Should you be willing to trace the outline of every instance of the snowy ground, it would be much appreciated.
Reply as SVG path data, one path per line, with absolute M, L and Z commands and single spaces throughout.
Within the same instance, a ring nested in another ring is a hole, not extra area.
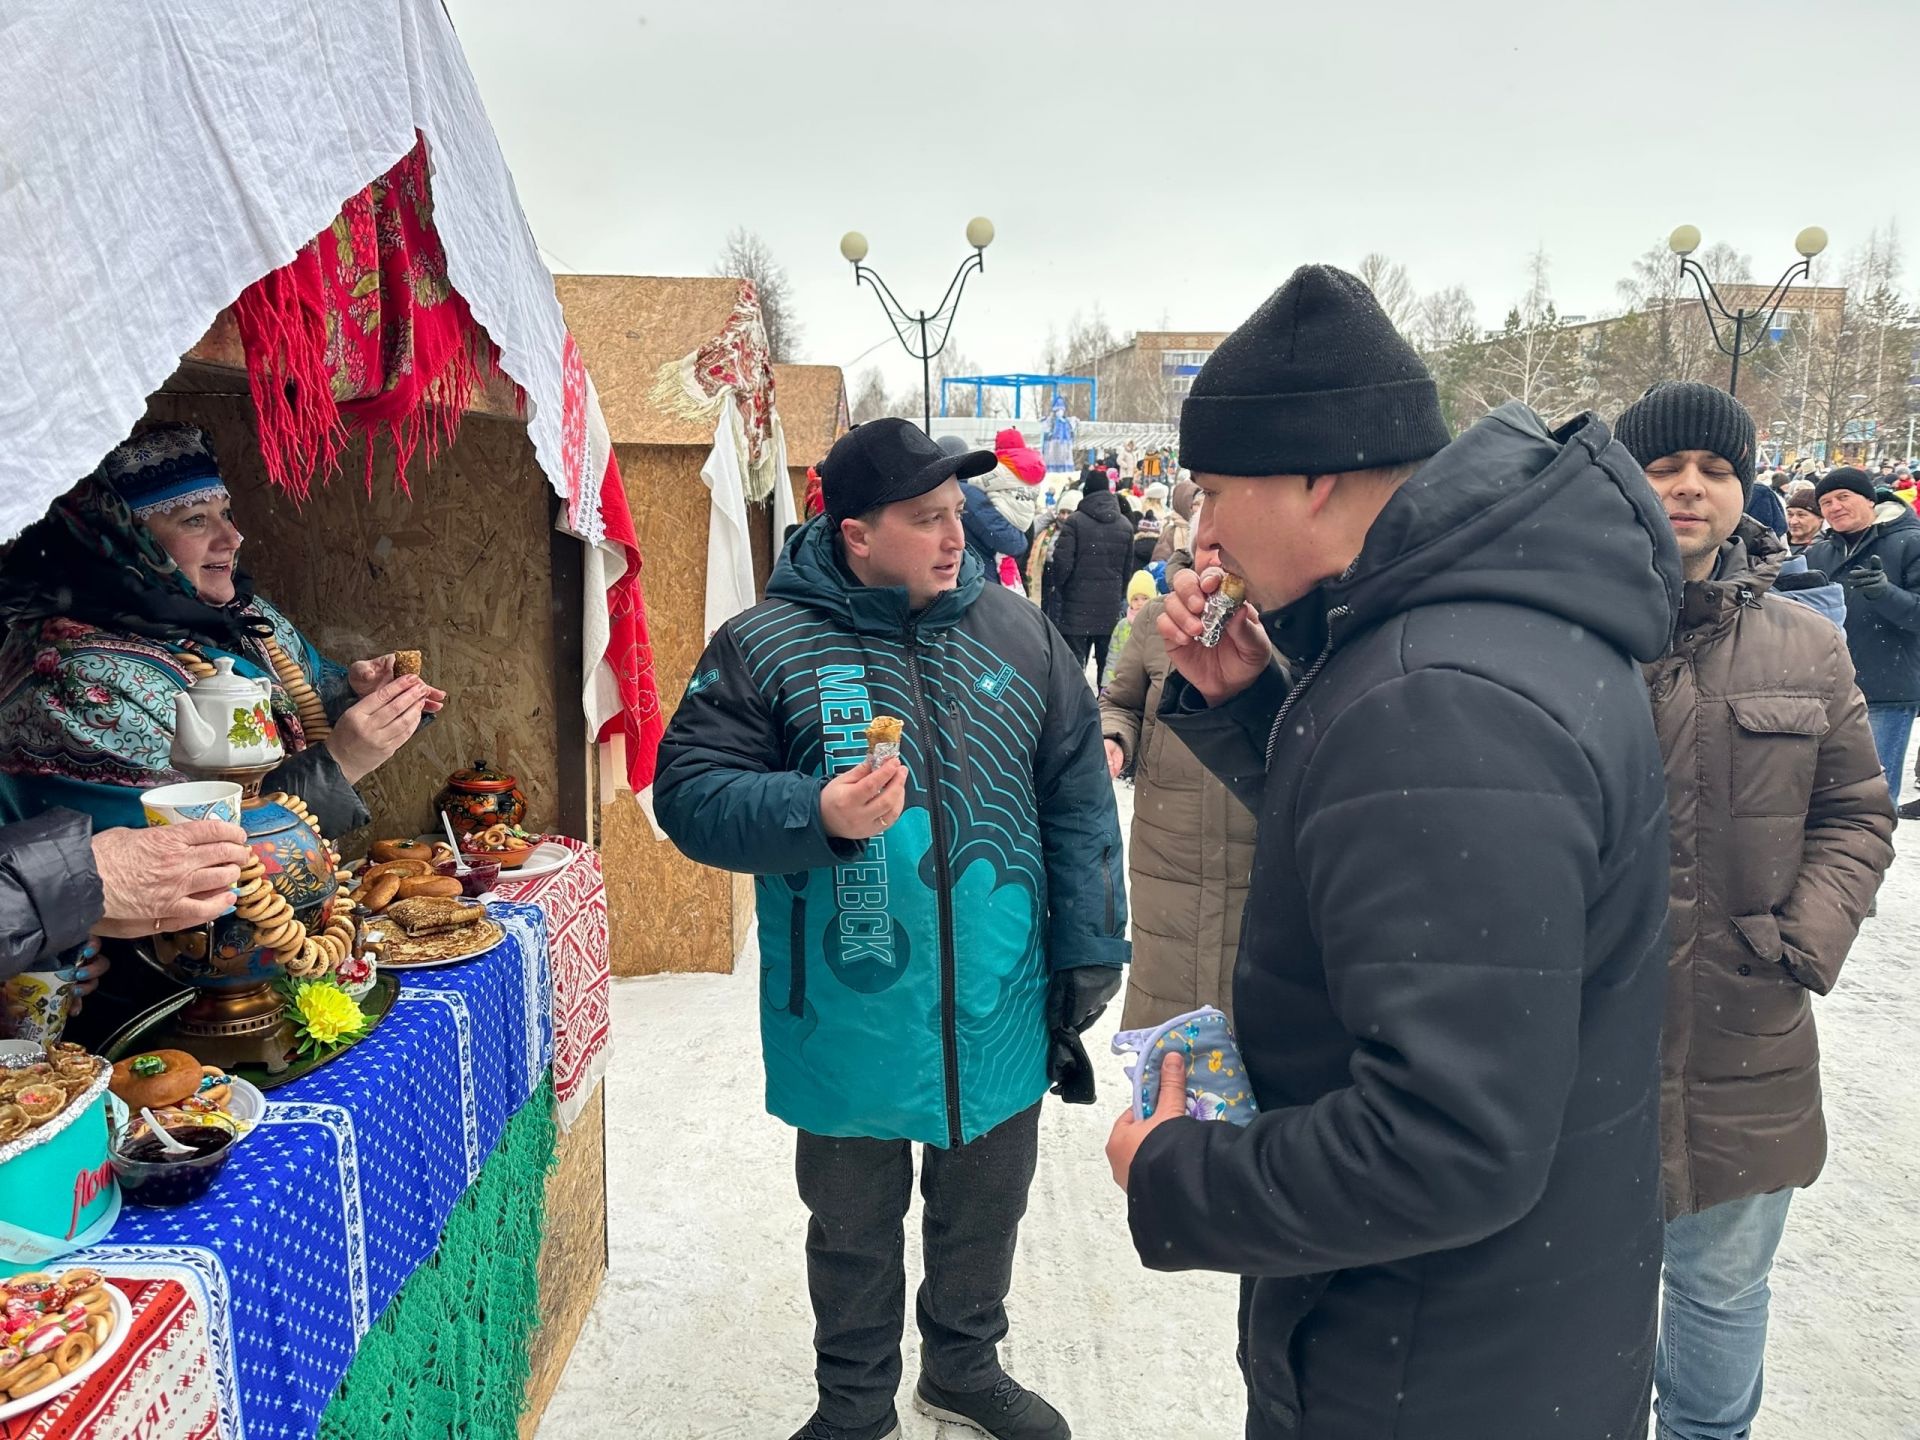
M 615 1053 L 608 1080 L 610 1276 L 537 1439 L 631 1436 L 676 1440 L 785 1440 L 812 1409 L 811 1322 L 804 1284 L 804 1210 L 793 1192 L 791 1131 L 764 1114 L 757 1040 L 756 959 L 750 950 L 731 977 L 682 976 L 615 982 Z M 1832 1157 L 1820 1183 L 1797 1199 L 1777 1267 L 1766 1402 L 1755 1440 L 1846 1435 L 1851 1440 L 1910 1440 L 1920 1432 L 1920 1089 L 1913 1077 L 1920 1040 L 1920 861 L 1897 862 L 1836 993 L 1818 1003 Z M 1101 1147 L 1122 1101 L 1117 1060 L 1096 1107 L 1046 1103 L 1040 1160 L 1009 1305 L 1012 1329 L 1002 1357 L 1012 1373 L 1060 1407 L 1083 1440 L 1165 1433 L 1222 1440 L 1241 1434 L 1243 1397 L 1233 1362 L 1235 1286 L 1226 1276 L 1153 1276 L 1139 1266 L 1126 1235 L 1123 1196 L 1110 1179 Z M 917 1343 L 909 1307 L 901 1413 L 907 1440 L 959 1440 L 972 1433 L 926 1420 L 908 1409 Z M 918 1277 L 917 1203 L 909 1222 L 909 1277 Z M 1113 1011 L 1088 1039 L 1101 1057 L 1113 1032 Z

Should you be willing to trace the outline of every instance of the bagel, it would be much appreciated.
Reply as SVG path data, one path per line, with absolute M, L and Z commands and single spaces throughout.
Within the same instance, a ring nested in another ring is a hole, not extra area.
M 416 839 L 388 839 L 374 842 L 370 849 L 370 854 L 376 863 L 415 859 L 429 860 L 431 852 L 430 846 Z
M 368 883 L 362 893 L 362 903 L 371 911 L 382 911 L 397 898 L 402 882 L 401 878 L 390 874 L 378 877 Z
M 401 880 L 397 893 L 400 900 L 426 897 L 435 898 L 452 898 L 462 895 L 461 881 L 449 877 L 428 876 Z
M 405 859 L 379 863 L 370 867 L 366 873 L 365 878 L 370 880 L 388 874 L 395 875 L 403 879 L 414 878 L 435 873 L 431 864 L 426 859 Z
M 57 1365 L 44 1355 L 29 1358 L 4 1377 L 6 1393 L 17 1401 L 59 1378 L 60 1372 Z
M 202 1075 L 201 1063 L 189 1053 L 175 1049 L 161 1049 L 132 1056 L 115 1063 L 108 1088 L 133 1111 L 178 1104 L 196 1092 Z
M 259 938 L 261 948 L 276 950 L 291 948 L 304 931 L 297 919 L 290 916 L 283 921 L 262 933 Z
M 90 1335 L 83 1331 L 69 1335 L 57 1348 L 51 1352 L 56 1366 L 62 1376 L 68 1375 L 82 1366 L 93 1357 L 96 1347 Z

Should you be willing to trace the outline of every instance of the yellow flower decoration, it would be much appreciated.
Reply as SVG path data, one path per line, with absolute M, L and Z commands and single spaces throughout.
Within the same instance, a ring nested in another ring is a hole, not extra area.
M 1224 1058 L 1223 1051 L 1216 1049 L 1210 1053 L 1208 1061 L 1209 1070 L 1216 1073 L 1221 1070 Z
M 363 1035 L 371 1023 L 358 1004 L 331 978 L 298 982 L 286 990 L 288 1017 L 300 1042 L 299 1051 L 317 1053 L 337 1048 Z

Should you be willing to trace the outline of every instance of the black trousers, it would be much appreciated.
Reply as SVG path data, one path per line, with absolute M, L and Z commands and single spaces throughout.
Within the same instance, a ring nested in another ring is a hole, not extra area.
M 1090 649 L 1097 666 L 1097 675 L 1104 677 L 1107 669 L 1112 633 L 1108 631 L 1097 635 L 1081 635 L 1069 634 L 1063 635 L 1070 653 L 1084 669 Z
M 894 1404 L 903 1371 L 900 1349 L 905 1319 L 904 1225 L 914 1177 L 910 1142 L 821 1137 L 801 1130 L 797 1139 L 796 1172 L 800 1196 L 811 1214 L 806 1246 L 809 1290 L 815 1318 L 816 1377 L 821 1418 L 834 1427 L 856 1428 L 878 1422 Z M 951 1149 L 924 1146 L 922 1164 L 924 1278 L 917 1299 L 922 1371 L 938 1386 L 958 1391 L 990 1389 L 1001 1373 L 996 1347 L 1008 1329 L 1004 1303 L 1010 1284 L 1018 1230 L 1036 1165 L 1040 1105 L 1036 1104 L 966 1145 Z

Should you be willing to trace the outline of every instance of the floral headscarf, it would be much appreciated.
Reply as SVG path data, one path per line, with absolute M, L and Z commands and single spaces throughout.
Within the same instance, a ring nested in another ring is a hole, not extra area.
M 52 505 L 48 515 L 21 534 L 0 564 L 0 619 L 10 626 L 62 616 L 105 629 L 168 642 L 201 641 L 231 650 L 246 637 L 262 634 L 262 622 L 244 613 L 254 594 L 251 578 L 235 570 L 236 599 L 218 607 L 204 601 L 152 531 L 135 517 L 120 493 L 97 471 Z

